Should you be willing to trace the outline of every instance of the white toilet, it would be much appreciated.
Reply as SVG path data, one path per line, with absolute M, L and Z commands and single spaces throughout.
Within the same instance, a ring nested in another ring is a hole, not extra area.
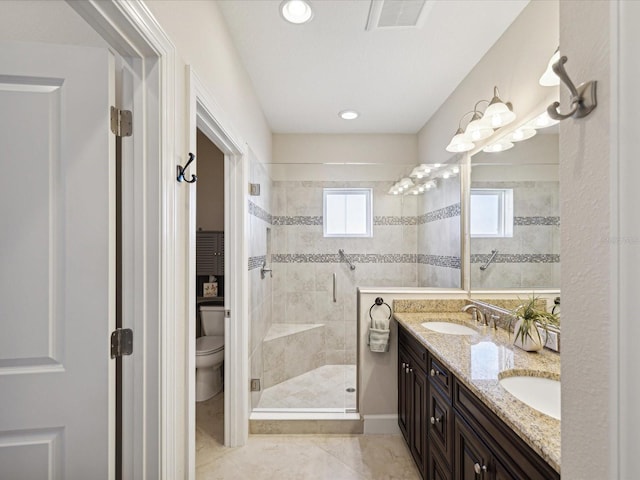
M 196 402 L 207 400 L 222 391 L 223 387 L 224 336 L 224 306 L 199 306 L 203 337 L 196 338 Z

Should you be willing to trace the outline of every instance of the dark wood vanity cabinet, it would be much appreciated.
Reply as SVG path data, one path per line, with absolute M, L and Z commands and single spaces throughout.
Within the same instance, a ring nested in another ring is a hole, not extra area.
M 452 375 L 446 367 L 400 325 L 398 337 L 398 419 L 399 425 L 422 477 L 427 480 L 555 480 L 561 476 L 556 472 L 482 402 Z
M 427 429 L 426 413 L 427 409 L 428 382 L 425 370 L 426 362 L 426 351 L 415 339 L 404 338 L 401 342 L 398 352 L 398 420 L 400 428 L 423 478 L 425 477 Z

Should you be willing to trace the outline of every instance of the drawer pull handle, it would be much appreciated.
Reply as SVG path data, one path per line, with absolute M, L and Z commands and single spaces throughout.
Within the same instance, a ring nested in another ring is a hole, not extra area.
M 430 375 L 433 377 L 440 375 L 441 375 L 441 372 L 434 369 L 431 369 L 430 371 Z
M 434 425 L 437 423 L 439 424 L 441 421 L 441 417 L 433 417 L 433 415 L 430 419 L 431 424 Z
M 475 463 L 474 466 L 474 470 L 476 474 L 481 474 L 488 471 L 486 465 L 482 465 L 482 467 L 479 463 Z
M 409 372 L 409 368 L 407 363 L 407 366 L 405 368 L 405 373 L 408 374 Z
M 402 368 L 404 368 L 408 365 L 407 364 L 403 362 L 402 364 Z

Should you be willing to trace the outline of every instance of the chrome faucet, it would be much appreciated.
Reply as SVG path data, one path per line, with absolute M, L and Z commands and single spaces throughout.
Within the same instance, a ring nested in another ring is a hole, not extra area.
M 488 325 L 485 314 L 479 309 L 477 305 L 471 304 L 467 304 L 469 305 L 465 305 L 462 309 L 462 312 L 466 312 L 471 309 L 473 309 L 473 312 L 471 313 L 472 317 L 475 321 L 479 322 L 485 325 Z

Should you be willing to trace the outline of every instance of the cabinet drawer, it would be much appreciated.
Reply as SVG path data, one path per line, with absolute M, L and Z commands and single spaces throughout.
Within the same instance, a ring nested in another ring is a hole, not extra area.
M 453 451 L 453 425 L 454 419 L 452 405 L 434 388 L 429 388 L 427 418 L 430 443 L 438 447 L 448 467 L 451 466 Z
M 451 396 L 451 388 L 452 378 L 450 372 L 442 365 L 440 361 L 436 359 L 431 355 L 429 355 L 427 369 L 427 373 L 429 376 L 432 384 L 438 387 L 449 400 Z
M 560 475 L 556 472 L 514 432 L 471 392 L 456 379 L 453 385 L 453 399 L 452 403 L 455 410 L 479 436 L 483 438 L 496 457 L 496 461 L 500 464 L 501 478 L 518 478 L 536 480 L 560 479 Z
M 412 356 L 417 366 L 423 370 L 427 370 L 427 351 L 425 347 L 408 332 L 404 328 L 400 327 L 399 330 L 399 343 L 403 345 L 408 353 Z

